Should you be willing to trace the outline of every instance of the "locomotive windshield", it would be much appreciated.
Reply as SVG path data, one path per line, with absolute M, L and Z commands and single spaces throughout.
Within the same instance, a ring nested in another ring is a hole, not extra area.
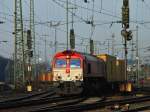
M 55 67 L 58 68 L 66 67 L 66 59 L 57 59 L 55 63 Z
M 81 63 L 80 60 L 81 59 L 71 59 L 70 62 L 70 67 L 73 68 L 80 68 Z

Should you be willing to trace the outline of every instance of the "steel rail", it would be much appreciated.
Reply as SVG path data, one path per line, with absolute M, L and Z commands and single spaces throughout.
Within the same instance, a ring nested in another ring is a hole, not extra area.
M 142 102 L 150 100 L 150 96 L 146 96 L 142 97 L 138 97 L 129 99 L 130 98 L 126 99 L 119 100 L 107 101 L 102 101 L 102 100 L 98 102 L 86 104 L 67 105 L 61 106 L 57 106 L 53 108 L 54 107 L 50 107 L 43 109 L 45 108 L 33 111 L 30 112 L 50 112 L 48 111 L 53 112 L 59 112 L 57 111 L 66 112 L 79 111 L 90 110 L 100 108 L 102 108 L 106 106 L 111 106 L 115 104 L 123 105 L 124 104 L 129 104 L 137 102 Z
M 31 102 L 36 101 L 43 99 L 44 99 L 44 96 L 46 100 L 48 98 L 45 96 L 51 96 L 55 94 L 55 92 L 53 91 L 44 91 L 46 92 L 42 92 L 34 94 L 28 95 L 23 97 L 10 100 L 5 100 L 7 101 L 0 102 L 0 109 L 9 108 L 14 108 L 14 107 L 26 105 Z M 45 95 L 43 96 L 41 98 L 41 95 Z

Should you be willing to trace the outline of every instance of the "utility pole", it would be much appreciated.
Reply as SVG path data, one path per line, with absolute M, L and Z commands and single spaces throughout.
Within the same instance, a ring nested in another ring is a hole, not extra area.
M 68 41 L 69 43 L 68 39 L 69 41 L 68 31 L 69 28 L 68 23 L 69 19 L 68 21 L 68 0 L 66 0 L 66 19 L 67 25 L 66 23 L 67 33 L 66 31 L 67 35 L 66 33 L 67 37 L 67 51 L 69 48 L 69 44 Z
M 55 50 L 55 54 L 57 51 L 57 42 L 58 44 L 57 39 L 57 28 L 60 24 L 60 22 L 58 22 L 54 24 L 51 22 L 50 27 L 54 27 L 55 32 L 55 36 L 54 41 L 55 41 L 54 44 Z
M 47 40 L 45 35 L 45 65 L 47 62 L 47 48 L 46 50 L 47 47 L 47 43 L 46 42 Z
M 108 55 L 109 53 L 110 46 L 109 39 L 108 40 Z
M 73 8 L 72 6 L 71 10 L 72 8 L 72 25 L 70 31 L 70 49 L 73 50 L 75 49 L 75 39 L 74 26 L 74 17 L 73 19 L 74 15 L 73 9 L 77 9 L 75 8 L 77 7 Z
M 15 40 L 14 57 L 14 84 L 16 89 L 20 89 L 20 88 L 24 87 L 24 83 L 25 67 L 24 52 L 24 44 L 23 31 L 23 27 L 22 12 L 22 0 L 15 0 L 15 9 L 14 14 L 15 20 L 14 24 L 15 22 L 14 29 Z
M 131 58 L 132 62 L 131 71 L 131 76 L 134 77 L 133 81 L 134 80 L 135 81 L 135 76 L 133 72 L 133 68 L 134 56 L 134 40 L 132 38 L 131 44 L 132 48 L 131 49 Z
M 55 44 L 54 42 L 55 46 L 55 54 L 57 51 L 57 28 L 55 26 Z
M 27 52 L 28 56 L 27 54 L 28 58 L 28 61 L 27 72 L 28 70 L 27 74 L 28 72 L 27 77 L 27 81 L 29 85 L 31 84 L 32 72 L 31 59 L 33 55 L 32 48 L 32 43 L 31 30 L 27 30 Z
M 106 39 L 107 43 L 107 51 L 108 55 L 110 52 L 110 41 L 112 41 L 112 39 Z
M 126 78 L 125 76 L 126 82 L 128 79 L 127 76 L 128 78 L 127 74 L 128 76 L 127 69 L 127 61 L 128 63 L 127 56 L 128 53 L 127 48 L 127 41 L 125 36 L 124 42 L 125 40 L 124 47 L 125 53 L 124 51 L 125 57 L 125 74 Z M 126 30 L 126 29 L 125 28 L 125 30 Z
M 32 44 L 33 48 L 32 46 L 33 54 L 33 58 L 34 72 L 34 78 L 37 77 L 36 74 L 36 70 L 37 72 L 36 67 L 36 55 L 35 42 L 35 29 L 34 16 L 34 0 L 30 0 L 30 28 L 32 40 Z M 33 77 L 33 74 L 32 75 Z
M 130 36 L 131 38 L 131 33 L 133 33 L 126 30 L 129 28 L 129 0 L 123 0 L 122 13 L 122 23 L 123 31 L 122 29 L 121 34 L 124 38 L 124 52 L 125 66 L 125 80 L 127 81 L 128 80 L 127 77 L 128 73 L 127 75 L 127 53 L 128 55 L 127 46 L 127 40 L 131 40 Z
M 90 37 L 90 54 L 94 54 L 94 42 Z
M 139 83 L 139 59 L 138 46 L 138 26 L 136 26 L 136 74 L 137 80 L 136 78 L 137 84 L 138 86 Z
M 115 48 L 114 50 L 115 44 L 115 36 L 113 32 L 112 37 L 112 54 L 114 57 L 115 52 Z
M 37 76 L 41 75 L 40 74 L 40 57 L 39 44 L 37 47 L 37 59 L 38 57 L 37 64 Z M 38 80 L 37 81 L 38 83 Z
M 94 31 L 95 27 L 94 22 L 94 5 L 95 7 L 94 2 L 96 1 L 92 0 L 92 10 L 91 23 L 90 21 L 91 26 L 91 30 L 90 43 L 90 53 L 93 54 L 94 54 L 94 42 L 92 38 Z

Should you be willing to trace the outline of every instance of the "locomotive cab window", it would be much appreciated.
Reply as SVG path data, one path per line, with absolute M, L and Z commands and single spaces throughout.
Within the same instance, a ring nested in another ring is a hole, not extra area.
M 56 59 L 55 63 L 55 67 L 58 68 L 62 68 L 66 67 L 66 59 Z
M 80 59 L 71 59 L 70 62 L 70 67 L 73 68 L 80 68 L 81 64 L 81 63 Z

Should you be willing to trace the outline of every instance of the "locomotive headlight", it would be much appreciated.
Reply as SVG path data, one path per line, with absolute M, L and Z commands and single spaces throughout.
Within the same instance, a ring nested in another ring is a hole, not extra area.
M 60 80 L 61 80 L 61 76 L 58 76 L 57 79 Z
M 78 80 L 80 78 L 77 76 L 75 76 L 75 79 Z
M 56 77 L 58 78 L 59 81 L 61 78 L 61 76 Z
M 62 77 L 61 76 L 57 74 L 55 77 L 55 80 L 58 81 L 62 79 Z
M 68 55 L 65 57 L 68 59 L 71 57 Z

